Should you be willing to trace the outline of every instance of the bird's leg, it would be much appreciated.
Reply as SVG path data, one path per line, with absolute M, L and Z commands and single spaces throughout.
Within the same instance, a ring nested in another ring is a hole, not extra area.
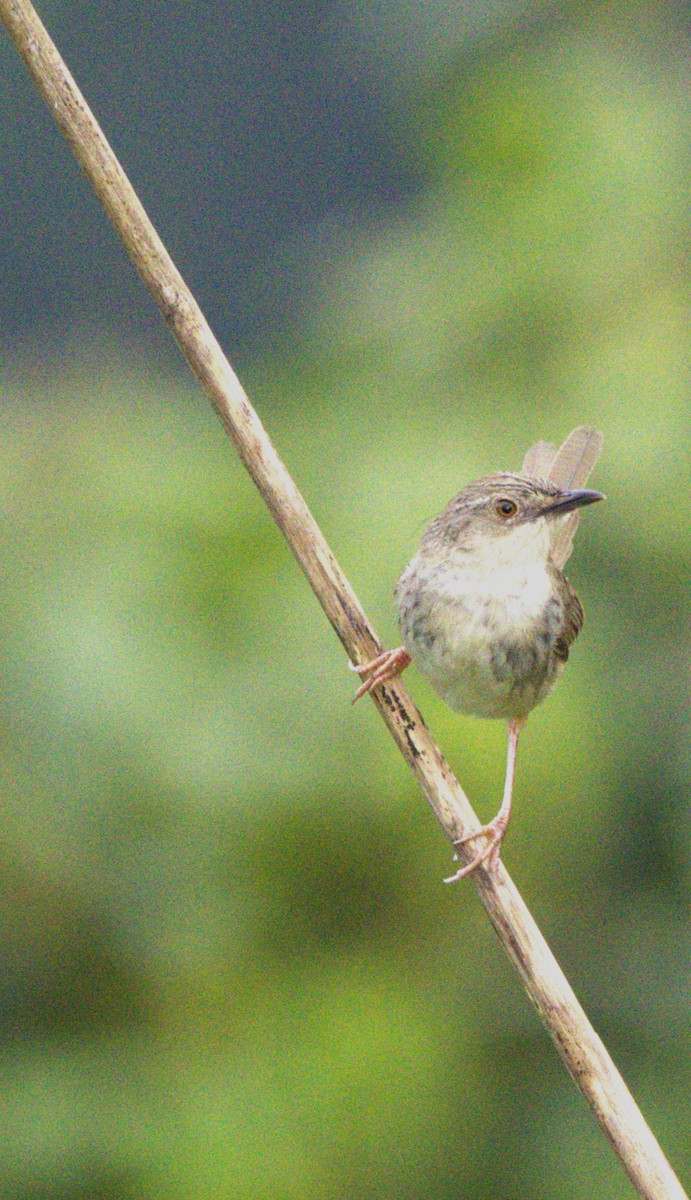
M 499 859 L 502 841 L 509 823 L 510 816 L 518 739 L 521 730 L 525 722 L 524 718 L 510 720 L 508 730 L 508 744 L 505 783 L 502 803 L 499 811 L 493 820 L 476 831 L 454 842 L 454 847 L 459 848 L 479 837 L 486 837 L 486 844 L 476 857 L 445 881 L 449 883 L 457 881 L 471 874 L 477 867 L 486 861 L 488 870 L 493 870 Z
M 349 663 L 350 669 L 362 676 L 369 675 L 358 688 L 353 698 L 353 704 L 363 695 L 371 691 L 377 686 L 390 680 L 401 673 L 411 662 L 410 656 L 403 646 L 383 652 L 369 662 L 358 666 Z

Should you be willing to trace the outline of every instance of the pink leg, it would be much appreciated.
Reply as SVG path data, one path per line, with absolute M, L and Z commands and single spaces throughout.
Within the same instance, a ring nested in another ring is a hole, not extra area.
M 455 847 L 460 847 L 480 837 L 486 837 L 487 843 L 476 857 L 452 876 L 447 878 L 445 882 L 455 882 L 471 874 L 478 867 L 486 861 L 488 870 L 493 870 L 499 860 L 502 841 L 509 823 L 510 816 L 518 739 L 521 730 L 525 722 L 525 718 L 509 721 L 507 759 L 504 791 L 501 807 L 495 818 L 488 824 L 453 843 Z
M 349 663 L 350 669 L 362 676 L 371 675 L 360 686 L 356 692 L 352 702 L 353 704 L 363 695 L 371 691 L 376 687 L 399 675 L 411 663 L 411 658 L 403 646 L 383 652 L 368 663 L 356 667 Z

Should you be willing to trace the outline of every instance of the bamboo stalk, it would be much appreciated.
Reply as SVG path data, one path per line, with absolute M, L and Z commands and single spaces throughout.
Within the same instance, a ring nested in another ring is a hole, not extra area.
M 0 0 L 0 15 L 35 82 L 124 243 L 133 262 L 175 336 L 195 376 L 200 381 L 351 660 L 359 665 L 380 651 L 382 646 L 293 480 L 285 468 L 195 300 L 172 261 L 50 37 L 28 0 Z M 471 881 L 508 955 L 568 1069 L 615 1150 L 639 1195 L 647 1200 L 687 1200 L 681 1186 L 598 1035 L 594 1031 L 561 970 L 502 863 L 493 874 L 478 869 Z M 479 823 L 462 789 L 438 749 L 402 682 L 395 680 L 372 698 L 450 841 L 478 829 Z

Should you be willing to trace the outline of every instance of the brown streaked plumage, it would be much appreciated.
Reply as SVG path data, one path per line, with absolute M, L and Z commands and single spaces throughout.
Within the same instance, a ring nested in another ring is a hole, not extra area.
M 460 879 L 485 862 L 490 869 L 497 861 L 509 819 L 518 735 L 530 711 L 547 696 L 558 679 L 583 622 L 583 609 L 576 593 L 561 569 L 571 553 L 580 508 L 603 498 L 601 493 L 582 488 L 600 452 L 602 437 L 595 431 L 582 427 L 573 431 L 559 450 L 545 442 L 537 442 L 527 453 L 520 473 L 499 472 L 465 486 L 427 528 L 418 551 L 401 575 L 396 590 L 403 645 L 356 669 L 365 678 L 354 699 L 391 679 L 413 660 L 452 709 L 477 716 L 508 719 L 509 733 L 506 780 L 502 805 L 494 820 L 457 844 L 457 848 L 483 837 L 484 847 L 451 878 Z

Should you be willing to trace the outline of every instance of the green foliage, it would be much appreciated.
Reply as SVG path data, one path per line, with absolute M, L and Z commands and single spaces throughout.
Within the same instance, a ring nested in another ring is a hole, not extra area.
M 172 1197 L 296 1200 L 366 1197 L 629 1197 L 631 1190 L 541 1031 L 467 886 L 442 888 L 450 853 L 368 703 L 349 708 L 353 685 L 339 646 L 202 397 L 188 380 L 121 366 L 102 344 L 92 356 L 5 377 L 0 462 L 0 710 L 3 1132 L 0 1173 L 7 1198 Z M 534 49 L 450 75 L 411 115 L 411 136 L 429 164 L 429 184 L 410 213 L 316 263 L 312 313 L 271 360 L 255 364 L 247 388 L 384 639 L 395 641 L 391 589 L 424 524 L 468 478 L 517 463 L 536 436 L 558 440 L 579 422 L 603 428 L 607 442 L 596 481 L 609 503 L 584 515 L 571 571 L 589 616 L 558 692 L 531 718 L 520 755 L 516 812 L 504 856 L 677 1167 L 683 1152 L 683 896 L 685 881 L 682 627 L 685 538 L 681 326 L 676 234 L 682 174 L 672 47 L 613 41 L 584 25 L 545 33 Z M 504 729 L 451 715 L 412 671 L 408 682 L 482 816 L 495 812 L 503 773 Z

